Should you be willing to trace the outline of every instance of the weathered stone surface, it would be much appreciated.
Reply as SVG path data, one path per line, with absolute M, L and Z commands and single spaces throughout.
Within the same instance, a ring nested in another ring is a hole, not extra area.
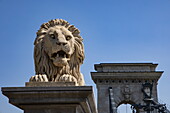
M 24 113 L 97 113 L 97 112 L 93 95 L 93 91 L 91 86 L 68 86 L 64 87 L 65 86 L 61 87 L 3 87 L 2 89 L 2 93 L 9 98 L 9 102 L 14 105 L 24 110 Z
M 82 86 L 85 84 L 83 76 L 80 71 L 80 66 L 83 62 L 84 58 L 84 53 L 83 40 L 81 36 L 80 37 L 80 32 L 77 28 L 72 25 L 70 25 L 67 21 L 60 19 L 55 19 L 43 24 L 42 24 L 40 28 L 37 33 L 37 36 L 34 43 L 34 55 L 35 69 L 36 75 L 30 78 L 30 82 L 73 82 L 77 83 L 74 85 L 78 86 Z
M 151 83 L 153 84 L 153 88 L 152 93 L 154 99 L 156 102 L 158 98 L 157 95 L 157 83 L 163 72 L 161 71 L 155 71 L 157 64 L 147 63 L 104 63 L 100 64 L 96 64 L 94 69 L 98 72 L 91 72 L 92 78 L 93 80 L 96 84 L 98 92 L 97 94 L 98 96 L 98 112 L 101 113 L 110 113 L 110 109 L 109 92 L 109 88 L 112 88 L 112 99 L 113 109 L 116 109 L 121 104 L 137 104 L 142 103 L 140 104 L 145 104 L 143 101 L 144 96 L 141 90 L 142 88 L 142 84 L 148 82 L 146 83 Z M 158 113 L 155 110 L 154 113 Z M 139 112 L 142 113 L 142 111 Z

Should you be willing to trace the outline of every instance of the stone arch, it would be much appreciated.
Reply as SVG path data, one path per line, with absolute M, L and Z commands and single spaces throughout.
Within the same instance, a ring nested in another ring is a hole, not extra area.
M 121 102 L 120 102 L 116 108 L 117 108 L 121 105 L 123 104 L 127 104 L 131 105 L 136 104 L 135 102 L 131 101 L 123 101 Z M 139 113 L 139 109 L 136 109 L 136 113 Z
M 117 106 L 118 107 L 122 104 L 131 104 L 129 105 L 137 104 L 135 102 L 131 101 L 124 101 L 120 102 Z

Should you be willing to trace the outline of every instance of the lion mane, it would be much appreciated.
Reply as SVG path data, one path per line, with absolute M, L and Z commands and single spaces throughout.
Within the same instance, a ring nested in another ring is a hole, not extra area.
M 84 58 L 84 51 L 83 42 L 82 44 L 83 39 L 80 35 L 79 36 L 80 32 L 74 25 L 70 25 L 67 21 L 60 19 L 55 19 L 43 24 L 42 24 L 40 28 L 37 33 L 37 36 L 34 43 L 34 57 L 35 69 L 36 75 L 41 76 L 37 78 L 33 77 L 31 77 L 30 81 L 50 81 L 54 82 L 63 81 L 72 81 L 76 82 L 76 84 L 80 86 L 84 85 L 84 80 L 83 76 L 80 71 L 80 66 L 83 62 Z M 67 64 L 68 65 L 62 66 L 58 66 L 54 65 L 49 56 L 47 52 L 49 50 L 43 45 L 47 42 L 44 41 L 44 38 L 49 28 L 54 27 L 56 26 L 61 26 L 65 28 L 72 33 L 72 35 L 74 38 L 73 43 L 74 45 L 72 49 L 74 50 L 70 57 L 70 59 Z M 68 75 L 73 77 L 70 78 L 65 77 L 65 79 L 62 78 L 63 75 Z M 48 77 L 45 80 L 43 77 L 44 75 Z M 38 80 L 38 78 L 41 78 L 41 80 Z M 42 75 L 42 79 L 41 77 Z

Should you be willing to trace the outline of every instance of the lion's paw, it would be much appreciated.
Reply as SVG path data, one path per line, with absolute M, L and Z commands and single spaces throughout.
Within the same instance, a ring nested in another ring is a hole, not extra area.
M 43 74 L 44 75 L 39 74 L 39 75 L 32 76 L 29 81 L 32 82 L 48 82 L 48 80 L 47 75 Z
M 73 76 L 68 74 L 65 74 L 61 76 L 59 80 L 60 81 L 69 82 L 73 82 L 77 83 L 77 79 Z

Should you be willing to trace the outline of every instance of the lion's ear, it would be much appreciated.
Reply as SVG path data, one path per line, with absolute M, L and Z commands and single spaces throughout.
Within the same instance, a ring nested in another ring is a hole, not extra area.
M 42 43 L 44 36 L 46 33 L 47 32 L 38 33 L 39 31 L 37 32 L 37 36 L 34 42 L 34 45 L 37 45 L 38 43 Z M 39 37 L 39 35 L 40 35 L 40 36 Z
M 46 30 L 45 29 L 41 29 L 37 31 L 39 32 L 35 33 L 37 34 L 37 38 L 36 39 L 41 37 L 42 36 L 43 38 L 46 33 Z

